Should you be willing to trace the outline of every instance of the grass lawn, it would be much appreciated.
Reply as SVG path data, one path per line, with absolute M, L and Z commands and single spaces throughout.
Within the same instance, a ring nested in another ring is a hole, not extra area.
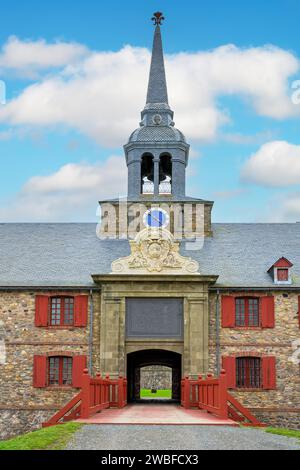
M 43 429 L 30 433 L 5 441 L 0 441 L 0 450 L 63 450 L 74 433 L 82 427 L 82 424 L 70 422 L 71 423 L 64 424 Z
M 151 390 L 145 389 L 141 389 L 141 393 L 140 397 L 143 398 L 166 398 L 171 399 L 172 397 L 172 391 L 170 390 L 157 390 L 157 393 L 153 394 L 152 395 Z
M 296 438 L 300 440 L 300 431 L 295 430 L 291 430 L 282 428 L 274 428 L 270 427 L 265 429 L 265 432 L 275 434 L 293 438 Z

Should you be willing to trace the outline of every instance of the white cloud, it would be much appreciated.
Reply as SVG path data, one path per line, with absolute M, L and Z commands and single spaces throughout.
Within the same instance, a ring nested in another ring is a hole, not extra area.
M 272 131 L 262 131 L 264 132 L 259 132 L 255 134 L 249 135 L 242 134 L 238 133 L 228 133 L 219 135 L 220 140 L 223 141 L 238 145 L 261 145 L 273 139 L 274 139 L 276 133 Z
M 17 196 L 4 207 L 0 207 L 0 221 L 19 222 L 51 222 L 87 220 L 91 221 L 96 220 L 97 202 L 99 200 L 126 194 L 126 166 L 124 157 L 112 156 L 103 163 L 93 164 L 69 164 L 62 167 L 56 172 L 50 175 L 32 177 L 27 181 Z
M 37 42 L 37 50 L 47 49 L 45 64 L 55 67 L 68 61 L 68 65 L 28 87 L 17 97 L 0 110 L 0 122 L 17 126 L 27 125 L 36 127 L 65 126 L 88 136 L 102 145 L 114 147 L 123 144 L 137 125 L 139 110 L 144 106 L 150 61 L 150 52 L 146 49 L 127 46 L 117 52 L 91 52 L 78 61 L 81 51 L 81 46 L 73 45 L 55 61 L 56 55 L 51 48 L 61 48 L 63 44 L 49 45 L 43 42 Z M 220 127 L 230 121 L 230 114 L 219 105 L 219 96 L 238 95 L 247 100 L 258 115 L 281 119 L 300 114 L 300 107 L 292 104 L 288 88 L 288 79 L 299 70 L 299 60 L 291 53 L 271 46 L 243 49 L 230 45 L 217 48 L 209 52 L 183 53 L 166 56 L 166 64 L 171 107 L 176 111 L 175 117 L 178 127 L 183 130 L 187 137 L 196 141 L 214 139 Z M 32 47 L 32 60 L 28 55 L 23 66 L 35 61 L 40 67 L 43 63 L 38 52 Z M 5 63 L 9 63 L 10 54 L 4 53 Z M 18 40 L 17 44 L 21 47 L 23 43 Z M 69 52 L 70 59 L 66 60 Z M 12 56 L 10 62 L 14 63 Z
M 249 159 L 242 170 L 242 179 L 247 181 L 266 186 L 281 187 L 300 184 L 300 145 L 294 145 L 284 141 L 274 141 L 265 144 L 254 154 Z
M 87 48 L 77 43 L 67 43 L 59 42 L 52 44 L 47 44 L 45 40 L 33 41 L 23 41 L 12 35 L 3 47 L 0 53 L 0 70 L 8 69 L 12 71 L 16 71 L 20 75 L 33 75 L 38 71 L 50 68 L 55 68 L 64 66 L 80 59 L 88 53 Z
M 299 230 L 300 228 L 300 191 L 296 192 L 284 193 L 277 194 L 271 198 L 267 205 L 265 210 L 260 215 L 258 220 L 259 222 L 282 223 L 292 223 L 299 222 Z
M 279 212 L 282 221 L 300 221 L 300 192 L 291 194 L 287 197 L 286 197 L 281 205 Z

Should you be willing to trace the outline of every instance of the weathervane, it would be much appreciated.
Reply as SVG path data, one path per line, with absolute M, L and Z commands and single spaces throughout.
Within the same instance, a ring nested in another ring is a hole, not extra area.
M 154 25 L 162 25 L 162 23 L 165 19 L 165 18 L 161 12 L 158 12 L 154 13 L 154 18 L 153 16 L 152 20 L 154 23 Z

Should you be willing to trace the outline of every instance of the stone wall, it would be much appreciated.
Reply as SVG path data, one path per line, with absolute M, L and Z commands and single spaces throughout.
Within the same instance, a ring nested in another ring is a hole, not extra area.
M 35 429 L 77 393 L 78 389 L 70 388 L 50 388 L 38 389 L 33 387 L 33 356 L 54 352 L 64 352 L 89 356 L 90 318 L 86 328 L 36 328 L 34 324 L 35 312 L 35 292 L 15 291 L 0 292 L 0 439 Z M 291 358 L 295 352 L 295 341 L 299 340 L 300 335 L 298 319 L 298 294 L 294 293 L 282 294 L 274 291 L 276 324 L 275 329 L 222 329 L 219 321 L 220 362 L 220 356 L 233 355 L 241 351 L 277 356 L 277 390 L 252 392 L 237 390 L 231 392 L 260 419 L 271 425 L 299 428 L 300 418 L 300 387 L 299 364 L 293 362 Z M 168 296 L 181 295 L 186 298 L 185 303 L 188 325 L 191 318 L 195 323 L 206 302 L 206 290 L 197 283 L 173 282 L 169 285 L 161 282 L 149 283 L 145 281 L 140 283 L 134 282 L 124 286 L 114 284 L 105 288 L 105 298 L 100 296 L 100 291 L 93 292 L 93 306 L 94 314 L 92 351 L 93 365 L 92 372 L 113 372 L 111 367 L 102 367 L 103 359 L 110 360 L 112 353 L 116 354 L 116 375 L 125 373 L 126 361 L 126 353 L 143 349 L 164 348 L 183 353 L 183 375 L 197 373 L 205 362 L 199 355 L 200 350 L 205 354 L 205 345 L 198 344 L 202 326 L 197 323 L 197 328 L 189 326 L 185 332 L 185 341 L 176 343 L 171 342 L 157 343 L 150 338 L 132 343 L 125 341 L 124 333 L 125 323 L 123 304 L 120 299 L 128 295 L 145 296 Z M 217 369 L 216 304 L 216 294 L 211 292 L 209 303 L 209 370 L 215 374 Z M 114 322 L 121 311 L 122 319 L 118 321 L 116 343 L 104 341 L 108 336 L 108 324 L 101 319 L 101 308 L 107 308 L 107 300 L 111 303 L 110 313 Z M 69 295 L 76 295 L 84 292 L 72 291 Z M 102 354 L 100 351 L 101 341 L 102 337 Z
M 230 356 L 248 352 L 276 357 L 277 386 L 276 390 L 256 391 L 231 390 L 230 392 L 244 405 L 248 408 L 259 418 L 263 417 L 263 421 L 270 425 L 285 426 L 296 428 L 300 428 L 300 385 L 299 364 L 293 362 L 292 357 L 295 352 L 294 342 L 300 338 L 298 314 L 298 294 L 292 293 L 285 294 L 273 292 L 275 299 L 275 328 L 266 329 L 256 328 L 252 329 L 238 328 L 221 328 L 221 306 L 220 304 L 219 339 L 220 349 L 219 368 L 221 364 L 221 356 Z M 217 370 L 217 357 L 216 336 L 217 332 L 216 317 L 216 295 L 212 294 L 210 298 L 210 370 L 215 374 Z M 223 295 L 230 295 L 229 291 Z
M 172 369 L 168 367 L 156 366 L 150 366 L 148 367 L 141 368 L 141 388 L 144 389 L 170 390 L 172 389 Z
M 54 414 L 55 410 L 49 410 L 37 411 L 28 409 L 30 410 L 0 410 L 0 440 L 4 440 L 36 430 L 40 428 L 43 422 L 47 421 L 50 417 Z
M 89 323 L 86 328 L 35 328 L 35 292 L 0 292 L 0 315 L 2 323 L 1 332 L 4 343 L 4 352 L 0 366 L 0 434 L 2 438 L 8 437 L 16 432 L 28 431 L 37 427 L 46 418 L 52 415 L 79 391 L 71 387 L 49 387 L 41 389 L 33 387 L 33 363 L 35 355 L 46 355 L 50 353 L 72 353 L 72 355 L 89 355 L 89 334 L 90 328 Z M 94 367 L 93 374 L 99 369 L 99 295 L 96 291 L 94 298 L 93 361 Z M 83 292 L 68 292 L 68 295 L 77 295 Z

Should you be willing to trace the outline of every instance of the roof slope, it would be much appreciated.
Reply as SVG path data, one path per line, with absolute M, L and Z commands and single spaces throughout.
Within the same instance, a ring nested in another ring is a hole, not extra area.
M 104 241 L 97 238 L 95 224 L 0 224 L 0 287 L 75 287 L 79 286 L 88 287 L 93 285 L 91 274 L 110 274 L 112 261 L 120 257 L 129 255 L 130 249 L 127 241 L 114 240 Z M 218 286 L 241 287 L 270 287 L 275 286 L 267 271 L 274 262 L 283 255 L 295 265 L 292 269 L 293 286 L 300 288 L 300 223 L 296 224 L 213 224 L 214 237 L 205 239 L 203 248 L 199 247 L 195 250 L 188 249 L 193 245 L 182 244 L 182 254 L 193 258 L 199 261 L 201 274 L 219 275 Z

